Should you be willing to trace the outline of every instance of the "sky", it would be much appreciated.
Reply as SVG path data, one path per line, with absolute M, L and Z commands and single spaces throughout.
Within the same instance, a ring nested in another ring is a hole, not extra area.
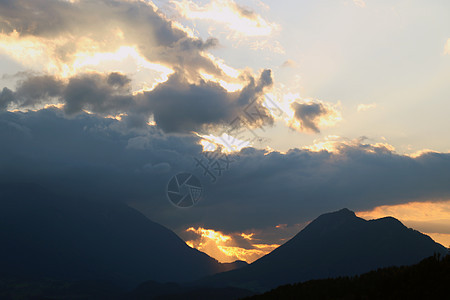
M 129 0 L 0 0 L 0 182 L 33 182 L 60 194 L 123 202 L 137 209 L 153 220 L 173 230 L 190 245 L 224 262 L 240 259 L 251 262 L 285 242 L 320 214 L 347 207 L 366 219 L 394 216 L 408 226 L 428 234 L 445 246 L 450 245 L 450 76 L 450 3 L 446 1 L 322 0 L 316 1 L 208 0 L 202 1 L 180 0 L 159 1 Z M 203 188 L 201 200 L 192 208 L 175 207 L 167 198 L 168 181 L 179 172 L 195 174 Z

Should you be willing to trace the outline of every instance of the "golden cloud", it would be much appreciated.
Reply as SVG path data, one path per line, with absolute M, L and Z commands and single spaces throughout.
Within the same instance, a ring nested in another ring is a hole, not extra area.
M 253 237 L 255 233 L 239 233 L 227 234 L 211 229 L 207 229 L 200 227 L 197 228 L 191 227 L 185 231 L 196 235 L 193 239 L 186 241 L 189 246 L 198 250 L 206 253 L 221 262 L 232 262 L 237 260 L 241 260 L 250 263 L 269 253 L 279 246 L 278 244 L 266 244 L 258 243 Z M 245 243 L 245 247 L 238 242 L 241 238 L 249 243 Z
M 444 55 L 450 55 L 450 37 L 449 40 L 448 38 L 444 47 Z

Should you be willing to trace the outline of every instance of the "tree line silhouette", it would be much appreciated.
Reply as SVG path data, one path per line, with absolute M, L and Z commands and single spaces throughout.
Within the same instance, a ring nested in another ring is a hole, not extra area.
M 450 249 L 448 254 L 443 258 L 439 253 L 423 260 L 418 264 L 410 266 L 392 267 L 384 268 L 369 272 L 358 276 L 350 277 L 343 277 L 309 281 L 290 285 L 281 286 L 263 294 L 254 296 L 246 299 L 258 300 L 273 299 L 434 299 L 443 297 L 443 299 L 450 297 Z

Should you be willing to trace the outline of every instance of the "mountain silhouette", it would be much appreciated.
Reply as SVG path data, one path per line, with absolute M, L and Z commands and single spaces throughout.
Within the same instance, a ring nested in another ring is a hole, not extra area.
M 125 286 L 134 287 L 139 283 L 148 280 L 163 282 L 174 281 L 178 282 L 189 281 L 219 272 L 229 270 L 243 264 L 222 264 L 205 254 L 188 246 L 174 233 L 165 227 L 153 222 L 137 211 L 123 204 L 73 199 L 62 199 L 38 186 L 26 184 L 2 184 L 0 190 L 0 278 L 49 278 L 59 280 L 108 280 Z
M 436 253 L 447 254 L 447 249 L 434 241 L 429 237 L 415 230 L 407 228 L 397 219 L 390 217 L 367 221 L 356 216 L 354 212 L 347 209 L 343 209 L 339 211 L 321 215 L 290 240 L 270 253 L 249 265 L 240 269 L 214 275 L 200 281 L 201 284 L 208 284 L 214 286 L 232 286 L 249 289 L 256 291 L 265 291 L 283 284 L 294 283 L 314 279 L 356 275 L 383 267 L 409 265 L 417 263 L 421 260 Z

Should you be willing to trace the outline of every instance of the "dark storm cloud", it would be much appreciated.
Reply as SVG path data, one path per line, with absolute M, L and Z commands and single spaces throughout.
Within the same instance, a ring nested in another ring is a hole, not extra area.
M 245 223 L 274 226 L 281 223 L 294 224 L 310 220 L 321 213 L 347 207 L 354 210 L 369 210 L 377 206 L 419 201 L 450 199 L 450 155 L 431 153 L 415 158 L 398 154 L 382 146 L 374 146 L 362 144 L 342 145 L 336 153 L 324 151 L 317 152 L 295 149 L 285 154 L 274 152 L 267 154 L 264 150 L 245 149 L 241 152 L 238 162 L 220 182 L 212 187 L 202 213 L 215 215 L 206 223 L 211 224 L 211 228 L 242 230 Z M 233 224 L 226 224 L 226 218 L 233 215 Z
M 107 78 L 107 83 L 112 86 L 124 87 L 128 86 L 131 82 L 131 79 L 124 75 L 120 73 L 116 72 L 113 72 L 109 74 Z
M 53 40 L 58 38 L 65 41 L 57 47 L 54 54 L 55 58 L 64 61 L 70 60 L 84 38 L 90 39 L 91 43 L 96 43 L 99 51 L 114 51 L 122 45 L 133 45 L 137 47 L 140 53 L 150 61 L 157 62 L 176 68 L 181 68 L 188 74 L 194 77 L 198 70 L 203 70 L 216 75 L 223 75 L 221 70 L 210 59 L 205 57 L 202 52 L 218 45 L 217 39 L 211 37 L 205 41 L 189 36 L 183 31 L 177 28 L 151 5 L 144 1 L 92 0 L 77 1 L 72 3 L 61 0 L 0 0 L 0 30 L 6 33 L 18 32 L 20 37 L 34 36 L 40 38 Z
M 80 74 L 63 81 L 52 76 L 29 76 L 19 82 L 15 93 L 5 88 L 0 95 L 0 109 L 4 110 L 11 104 L 21 108 L 31 108 L 47 103 L 51 100 L 64 104 L 64 112 L 68 115 L 74 115 L 84 110 L 104 116 L 109 115 L 125 114 L 124 121 L 130 128 L 145 127 L 151 115 L 158 126 L 166 132 L 188 133 L 192 131 L 202 132 L 229 123 L 239 115 L 250 105 L 252 110 L 256 109 L 263 118 L 258 118 L 249 119 L 250 125 L 260 126 L 262 121 L 267 125 L 273 121 L 269 111 L 261 105 L 264 89 L 272 85 L 272 79 L 270 70 L 264 70 L 257 80 L 249 75 L 247 79 L 248 83 L 242 90 L 230 93 L 217 83 L 201 81 L 197 84 L 189 83 L 182 73 L 175 73 L 165 82 L 160 84 L 152 91 L 135 95 L 131 93 L 130 86 L 131 80 L 126 76 L 116 72 L 108 74 L 92 73 Z
M 5 87 L 0 94 L 0 111 L 5 110 L 6 110 L 9 105 L 15 100 L 13 92 L 9 89 Z
M 270 123 L 273 121 L 269 111 L 261 105 L 261 96 L 263 96 L 264 88 L 272 86 L 272 79 L 270 70 L 264 70 L 261 74 L 259 79 L 249 78 L 249 82 L 242 90 L 230 93 L 217 83 L 201 81 L 199 84 L 189 84 L 181 74 L 175 74 L 170 77 L 168 81 L 159 85 L 152 91 L 145 94 L 145 96 L 148 100 L 148 109 L 152 111 L 156 123 L 166 132 L 176 132 L 205 131 L 204 129 L 213 127 L 219 124 L 226 124 L 232 122 L 235 118 L 244 113 L 243 111 L 250 105 L 254 103 L 253 109 L 257 109 L 263 116 L 264 123 Z M 261 118 L 256 121 L 256 117 L 254 121 L 250 119 L 250 123 L 257 123 Z
M 318 133 L 320 132 L 319 123 L 321 118 L 326 116 L 331 113 L 330 109 L 323 104 L 319 102 L 304 103 L 300 103 L 294 102 L 291 106 L 295 113 L 295 119 L 299 121 L 303 130 Z
M 198 139 L 191 137 L 167 137 L 153 127 L 138 131 L 123 131 L 120 122 L 82 113 L 71 119 L 66 119 L 61 111 L 54 109 L 47 109 L 35 112 L 21 113 L 0 112 L 0 182 L 23 182 L 36 183 L 49 188 L 62 195 L 71 195 L 95 199 L 98 198 L 116 200 L 149 199 L 160 194 L 158 190 L 165 185 L 165 178 L 161 178 L 161 173 L 173 171 L 173 165 L 188 169 L 191 165 L 182 156 L 197 153 L 201 147 L 194 142 Z M 149 165 L 153 169 L 149 173 Z
M 64 110 L 68 115 L 79 113 L 83 108 L 95 113 L 106 114 L 117 114 L 125 112 L 134 105 L 133 98 L 130 91 L 129 80 L 123 75 L 116 73 L 112 73 L 106 76 L 98 74 L 86 74 L 82 76 L 77 76 L 70 79 L 64 89 L 63 96 L 65 103 Z
M 6 109 L 8 105 L 13 104 L 20 108 L 33 108 L 37 106 L 51 102 L 64 104 L 64 110 L 69 116 L 80 112 L 84 109 L 94 113 L 98 113 L 104 115 L 122 113 L 134 105 L 133 98 L 130 91 L 130 79 L 119 73 L 111 73 L 106 75 L 97 73 L 89 73 L 76 76 L 64 81 L 52 76 L 29 76 L 19 82 L 15 92 L 5 88 L 0 96 L 0 103 L 4 103 L 0 109 Z
M 405 203 L 411 201 L 434 201 L 450 198 L 450 154 L 428 153 L 416 158 L 398 154 L 382 146 L 375 146 L 359 143 L 342 143 L 336 152 L 317 152 L 295 149 L 285 154 L 247 148 L 230 159 L 234 161 L 216 184 L 211 184 L 209 177 L 203 176 L 203 170 L 195 166 L 194 157 L 201 158 L 197 137 L 165 135 L 153 126 L 135 130 L 121 130 L 125 123 L 82 113 L 70 119 L 64 118 L 63 113 L 55 109 L 47 109 L 42 111 L 23 113 L 0 112 L 0 183 L 18 182 L 37 183 L 61 195 L 61 200 L 66 196 L 128 202 L 138 207 L 152 219 L 180 232 L 191 226 L 200 226 L 226 232 L 242 232 L 249 229 L 262 230 L 281 224 L 291 226 L 308 221 L 322 213 L 345 207 L 355 210 L 369 210 L 376 206 Z M 171 176 L 182 171 L 194 173 L 201 181 L 204 187 L 204 198 L 196 207 L 181 210 L 174 208 L 168 201 L 165 194 L 166 185 Z
M 52 76 L 43 75 L 45 76 L 38 76 L 28 77 L 24 80 L 18 81 L 18 87 L 14 93 L 15 103 L 20 107 L 32 107 L 38 104 L 44 104 L 48 102 L 50 98 L 59 98 L 63 90 L 63 83 L 57 79 Z

